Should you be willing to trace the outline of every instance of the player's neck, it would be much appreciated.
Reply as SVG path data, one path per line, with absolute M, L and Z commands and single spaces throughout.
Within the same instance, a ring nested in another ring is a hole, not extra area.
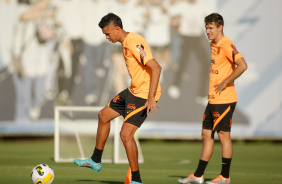
M 224 34 L 222 33 L 218 35 L 213 41 L 214 43 L 218 43 L 224 36 Z
M 122 29 L 121 34 L 120 44 L 121 42 L 122 44 L 128 34 L 130 33 L 128 32 L 126 32 L 126 31 Z

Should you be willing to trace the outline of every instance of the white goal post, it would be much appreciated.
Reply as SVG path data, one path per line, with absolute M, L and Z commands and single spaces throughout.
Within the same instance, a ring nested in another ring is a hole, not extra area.
M 82 159 L 88 158 L 92 155 L 95 145 L 95 141 L 98 123 L 98 112 L 104 107 L 94 106 L 55 106 L 54 111 L 54 158 L 55 162 L 72 162 L 75 158 Z M 102 158 L 102 162 L 124 163 L 128 163 L 127 156 L 120 137 L 120 130 L 123 122 L 121 116 L 112 120 L 111 125 L 111 132 L 107 141 Z M 138 132 L 137 130 L 134 136 L 138 149 L 138 162 L 143 163 L 144 161 L 140 145 L 138 139 Z M 108 144 L 108 148 L 106 147 Z

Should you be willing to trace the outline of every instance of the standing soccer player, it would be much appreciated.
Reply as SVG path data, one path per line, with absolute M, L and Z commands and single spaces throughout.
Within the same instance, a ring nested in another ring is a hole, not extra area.
M 108 40 L 114 43 L 121 42 L 126 65 L 131 79 L 131 86 L 118 94 L 117 96 L 113 98 L 107 106 L 99 112 L 99 118 L 95 149 L 92 157 L 84 160 L 75 159 L 74 163 L 82 167 L 87 167 L 91 168 L 96 172 L 100 171 L 102 166 L 101 159 L 104 147 L 110 131 L 110 121 L 115 118 L 121 115 L 124 117 L 124 122 L 121 129 L 120 135 L 126 150 L 127 155 L 132 172 L 132 182 L 129 184 L 142 184 L 142 182 L 139 171 L 138 158 L 138 150 L 134 138 L 134 134 L 139 126 L 140 127 L 145 120 L 150 111 L 155 114 L 157 108 L 155 107 L 162 108 L 156 104 L 161 95 L 161 87 L 159 81 L 161 70 L 160 66 L 153 57 L 149 47 L 145 39 L 141 35 L 131 32 L 127 32 L 123 29 L 122 20 L 116 15 L 112 13 L 109 13 L 101 19 L 99 26 L 102 30 Z
M 218 137 L 222 145 L 222 168 L 221 173 L 218 177 L 211 181 L 207 181 L 206 183 L 221 184 L 227 184 L 231 183 L 229 173 L 233 150 L 232 149 L 232 144 L 230 134 L 232 122 L 232 117 L 235 107 L 237 101 L 237 97 L 234 85 L 234 80 L 238 78 L 247 68 L 247 64 L 241 54 L 239 53 L 231 40 L 224 36 L 223 29 L 224 22 L 222 16 L 216 13 L 214 13 L 205 17 L 206 32 L 209 40 L 211 40 L 210 47 L 211 45 L 211 61 L 209 83 L 209 101 L 204 114 L 202 134 L 203 144 L 200 160 L 196 171 L 187 177 L 182 179 L 177 179 L 181 183 L 204 183 L 204 172 L 213 152 L 214 144 L 214 134 L 217 130 Z

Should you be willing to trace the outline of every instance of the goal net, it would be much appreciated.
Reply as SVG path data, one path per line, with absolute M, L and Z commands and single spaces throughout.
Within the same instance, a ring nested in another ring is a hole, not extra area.
M 92 156 L 96 141 L 96 135 L 98 124 L 98 112 L 104 107 L 65 106 L 55 106 L 55 120 L 54 137 L 55 145 L 54 154 L 55 162 L 71 162 L 76 158 L 80 159 L 84 159 L 88 158 Z M 121 127 L 123 122 L 121 116 L 111 121 L 111 130 L 104 149 L 102 158 L 102 162 L 124 163 L 128 163 L 126 152 L 120 137 L 120 133 Z M 140 164 L 144 162 L 144 161 L 140 145 L 138 139 L 138 133 L 137 130 L 134 136 L 138 148 L 139 156 L 138 160 Z

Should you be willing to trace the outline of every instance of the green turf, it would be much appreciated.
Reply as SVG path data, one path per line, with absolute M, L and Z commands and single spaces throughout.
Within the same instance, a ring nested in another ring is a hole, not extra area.
M 85 168 L 80 168 L 72 163 L 55 163 L 53 159 L 54 147 L 53 141 L 43 141 L 14 141 L 10 142 L 4 141 L 0 141 L 0 184 L 25 184 L 32 183 L 30 176 L 32 168 L 40 163 L 44 163 L 48 164 L 54 169 L 55 177 L 54 184 L 123 184 L 124 182 L 128 167 L 127 164 L 116 165 L 112 164 L 104 164 L 101 172 L 97 173 L 93 172 L 89 169 Z M 140 165 L 142 179 L 144 184 L 177 184 L 178 177 L 184 177 L 195 170 L 198 163 L 199 156 L 201 151 L 201 143 L 181 142 L 146 141 L 141 143 L 142 150 L 144 155 L 145 163 Z M 282 180 L 282 145 L 269 142 L 257 143 L 244 143 L 236 142 L 234 145 L 234 156 L 232 161 L 231 174 L 232 184 L 249 184 L 253 183 L 260 184 L 280 184 Z M 212 179 L 220 173 L 221 167 L 221 149 L 220 144 L 216 143 L 214 153 L 205 173 L 205 179 Z

